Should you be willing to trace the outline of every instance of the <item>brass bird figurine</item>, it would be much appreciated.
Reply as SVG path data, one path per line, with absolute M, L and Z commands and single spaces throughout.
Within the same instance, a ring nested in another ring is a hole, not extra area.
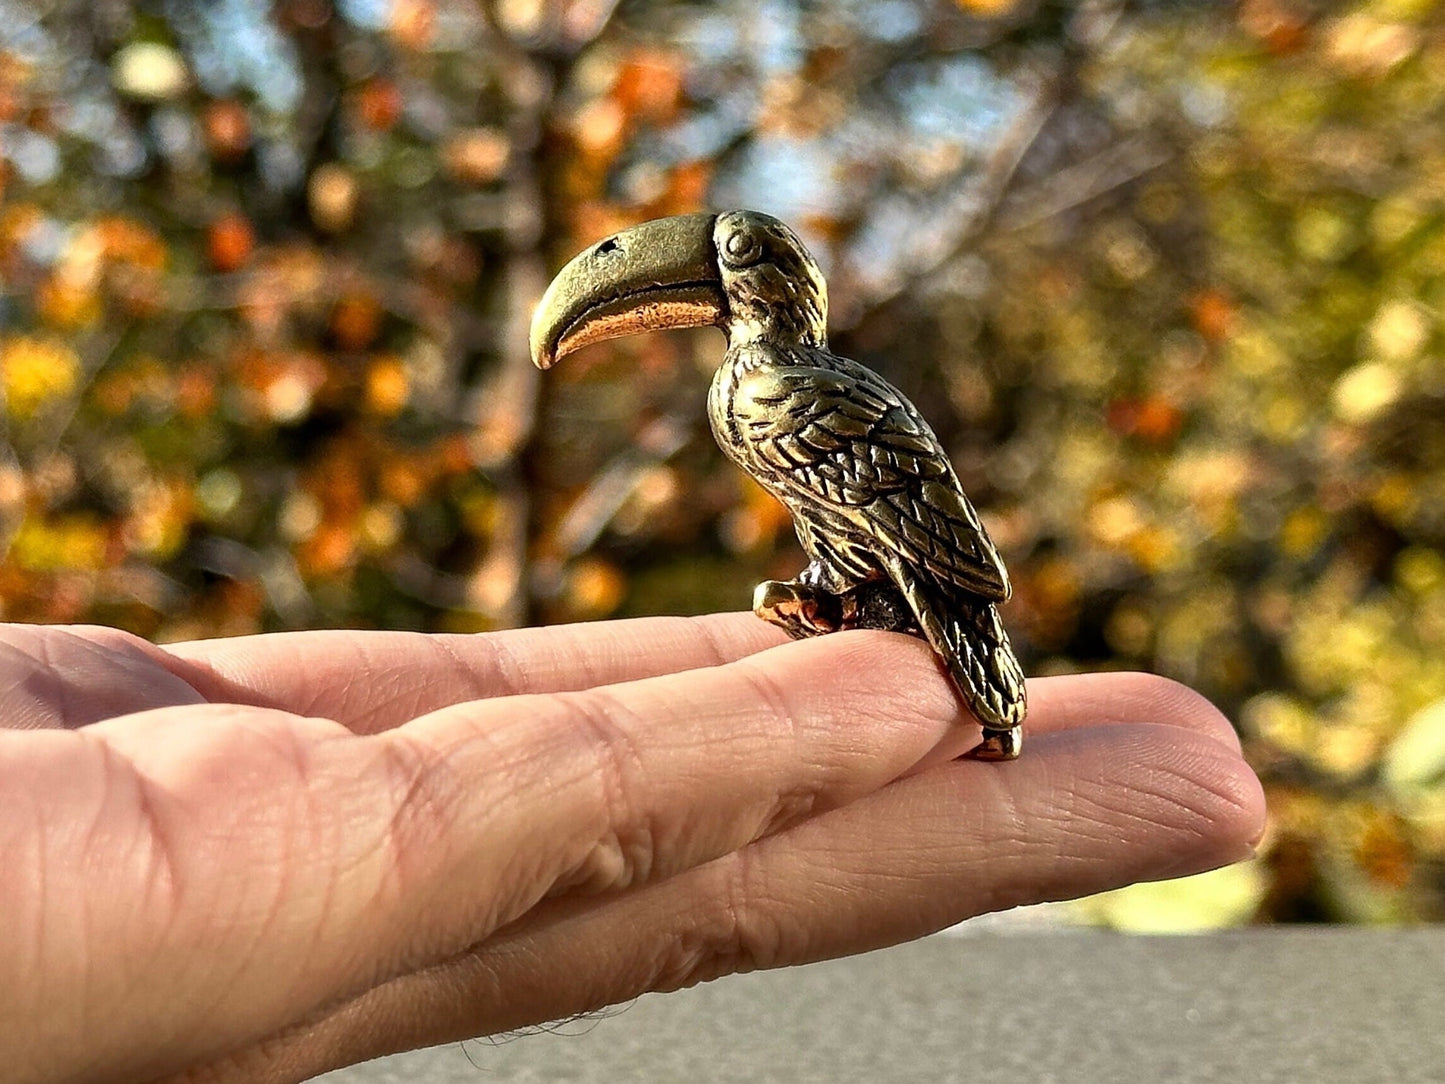
M 579 254 L 560 271 L 540 302 L 531 327 L 532 359 L 541 370 L 589 343 L 626 334 L 686 326 L 719 326 L 727 335 L 728 349 L 711 385 L 708 407 L 711 428 L 722 450 L 789 509 L 810 564 L 792 581 L 765 581 L 756 590 L 754 612 L 799 637 L 865 626 L 922 635 L 942 659 L 955 685 L 983 726 L 983 742 L 971 755 L 983 759 L 1011 759 L 1019 755 L 1026 704 L 1024 678 L 996 609 L 1012 593 L 1007 572 L 934 433 L 910 401 L 872 371 L 827 349 L 827 292 L 820 269 L 790 227 L 765 214 L 741 210 L 663 218 L 622 231 Z

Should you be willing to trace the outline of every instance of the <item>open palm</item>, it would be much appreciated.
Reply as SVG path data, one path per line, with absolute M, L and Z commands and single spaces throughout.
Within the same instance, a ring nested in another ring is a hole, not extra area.
M 1007 765 L 956 759 L 978 736 L 924 644 L 896 634 L 855 631 L 793 644 L 748 614 L 691 619 L 655 619 L 472 636 L 319 631 L 157 647 L 111 629 L 3 626 L 0 639 L 0 1050 L 11 1051 L 10 1080 L 292 1080 L 387 1052 L 524 1026 L 736 971 L 835 957 L 913 938 L 976 913 L 1207 869 L 1244 856 L 1262 829 L 1263 797 L 1226 720 L 1183 686 L 1139 674 L 1054 678 L 1030 683 L 1029 749 Z

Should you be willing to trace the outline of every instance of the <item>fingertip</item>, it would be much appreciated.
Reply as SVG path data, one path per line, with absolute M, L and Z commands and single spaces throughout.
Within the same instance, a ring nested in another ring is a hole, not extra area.
M 1141 723 L 1166 724 L 1202 734 L 1239 753 L 1241 745 L 1233 724 L 1205 697 L 1180 681 L 1147 672 L 1111 672 L 1091 674 L 1075 674 L 1031 679 L 1028 684 L 1030 715 L 1024 726 L 1040 731 L 1069 729 L 1084 726 Z
M 1213 808 L 1209 811 L 1218 844 L 1218 859 L 1209 868 L 1251 858 L 1264 834 L 1268 816 L 1267 799 L 1261 779 L 1239 753 L 1237 742 L 1227 745 L 1218 743 L 1210 764 L 1199 774 L 1214 796 Z
M 1252 857 L 1255 847 L 1264 832 L 1267 813 L 1265 793 L 1259 778 L 1238 752 L 1237 743 L 1225 742 L 1205 733 L 1181 733 L 1179 728 L 1157 725 L 1137 727 L 1138 746 L 1136 768 L 1119 767 L 1115 770 L 1131 785 L 1141 811 L 1169 836 L 1172 846 L 1161 850 L 1161 866 L 1149 878 L 1164 879 L 1200 873 Z

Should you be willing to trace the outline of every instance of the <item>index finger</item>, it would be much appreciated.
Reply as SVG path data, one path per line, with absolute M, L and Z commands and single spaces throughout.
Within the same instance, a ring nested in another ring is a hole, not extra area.
M 208 700 L 276 709 L 335 720 L 358 734 L 388 730 L 428 712 L 467 701 L 522 694 L 568 692 L 724 664 L 786 642 L 784 633 L 747 612 L 690 617 L 656 617 L 464 635 L 371 631 L 326 631 L 283 633 L 168 645 L 164 650 L 178 662 L 177 672 Z

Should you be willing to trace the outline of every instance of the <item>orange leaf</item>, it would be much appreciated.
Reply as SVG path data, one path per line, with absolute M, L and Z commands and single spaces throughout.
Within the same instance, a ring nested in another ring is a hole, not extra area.
M 381 329 L 382 311 L 376 299 L 372 295 L 359 293 L 345 296 L 339 299 L 334 308 L 331 319 L 331 330 L 342 350 L 355 351 L 363 350 L 375 341 Z
M 1191 317 L 1196 330 L 1208 341 L 1217 342 L 1228 337 L 1234 326 L 1237 310 L 1230 296 L 1220 289 L 1211 288 L 1202 291 L 1193 298 L 1191 304 Z
M 408 374 L 401 359 L 390 355 L 376 358 L 367 369 L 365 396 L 368 409 L 374 413 L 383 416 L 392 416 L 400 412 L 406 405 L 410 391 Z
M 388 131 L 396 125 L 402 115 L 403 101 L 400 89 L 393 80 L 382 78 L 374 78 L 363 84 L 356 92 L 355 107 L 358 117 L 365 126 L 375 131 Z
M 234 164 L 244 157 L 252 143 L 252 131 L 249 115 L 244 106 L 235 101 L 223 100 L 208 104 L 202 116 L 202 127 L 207 148 L 214 159 L 224 164 Z
M 209 261 L 216 270 L 226 272 L 236 271 L 247 263 L 254 250 L 255 244 L 254 232 L 248 220 L 237 212 L 227 212 L 212 222 L 207 233 L 207 253 Z
M 434 0 L 394 0 L 389 27 L 392 38 L 405 48 L 418 52 L 427 48 L 431 43 L 435 29 L 436 7 Z
M 643 49 L 634 53 L 620 68 L 611 94 L 626 115 L 657 124 L 668 123 L 675 117 L 681 104 L 683 92 L 683 71 L 680 59 L 671 53 L 653 49 Z

